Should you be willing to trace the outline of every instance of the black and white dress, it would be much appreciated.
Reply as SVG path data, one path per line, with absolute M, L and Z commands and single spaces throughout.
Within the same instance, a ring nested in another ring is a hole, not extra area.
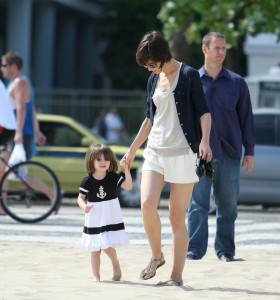
M 125 178 L 123 176 L 113 172 L 108 172 L 103 180 L 98 180 L 91 176 L 86 176 L 82 181 L 79 189 L 82 194 L 87 195 L 87 201 L 93 203 L 93 206 L 89 213 L 85 213 L 85 220 L 83 232 L 81 239 L 77 242 L 77 247 L 83 250 L 90 251 L 97 251 L 111 247 L 115 248 L 129 245 L 129 240 L 125 230 L 121 210 L 117 193 L 117 187 L 121 185 Z

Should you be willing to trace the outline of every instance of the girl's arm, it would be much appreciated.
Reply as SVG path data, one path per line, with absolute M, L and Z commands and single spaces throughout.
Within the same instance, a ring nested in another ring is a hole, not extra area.
M 123 188 L 127 190 L 131 190 L 132 188 L 132 179 L 130 171 L 128 169 L 128 164 L 127 164 L 123 161 L 122 160 L 120 164 L 125 175 L 125 179 L 121 186 Z
M 86 213 L 87 213 L 91 210 L 93 205 L 90 203 L 86 203 L 85 201 L 85 197 L 87 197 L 83 194 L 79 193 L 77 200 L 78 206 Z

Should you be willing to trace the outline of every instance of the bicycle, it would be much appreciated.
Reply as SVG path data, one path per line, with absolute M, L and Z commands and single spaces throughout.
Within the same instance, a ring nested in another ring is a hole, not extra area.
M 0 156 L 0 160 L 5 164 L 6 169 L 0 183 L 0 202 L 5 213 L 15 220 L 24 223 L 32 223 L 39 222 L 45 219 L 53 213 L 57 213 L 61 204 L 61 196 L 60 185 L 56 175 L 50 168 L 43 164 L 35 161 L 26 161 L 10 166 L 6 160 Z M 0 148 L 0 153 L 4 150 Z

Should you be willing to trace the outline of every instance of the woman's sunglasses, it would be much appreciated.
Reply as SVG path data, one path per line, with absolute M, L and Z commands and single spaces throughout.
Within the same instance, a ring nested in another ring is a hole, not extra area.
M 157 68 L 158 67 L 157 63 L 151 63 L 143 66 L 146 68 Z

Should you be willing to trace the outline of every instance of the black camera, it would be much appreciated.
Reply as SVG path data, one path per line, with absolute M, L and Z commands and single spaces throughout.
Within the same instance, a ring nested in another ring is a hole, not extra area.
M 201 178 L 204 176 L 205 176 L 210 180 L 212 181 L 214 177 L 214 171 L 212 167 L 211 162 L 207 162 L 207 161 L 200 158 L 197 158 L 196 163 L 196 170 L 195 170 L 198 177 Z

